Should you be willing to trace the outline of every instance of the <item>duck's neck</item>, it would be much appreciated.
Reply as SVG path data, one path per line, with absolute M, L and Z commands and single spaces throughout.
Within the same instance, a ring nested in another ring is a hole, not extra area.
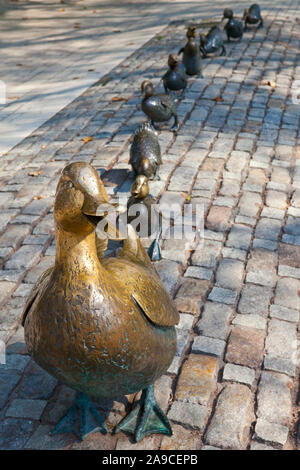
M 61 271 L 66 271 L 72 273 L 72 276 L 91 273 L 93 276 L 103 269 L 102 268 L 97 255 L 95 235 L 95 231 L 87 235 L 77 234 L 72 233 L 56 228 L 56 256 L 55 267 Z

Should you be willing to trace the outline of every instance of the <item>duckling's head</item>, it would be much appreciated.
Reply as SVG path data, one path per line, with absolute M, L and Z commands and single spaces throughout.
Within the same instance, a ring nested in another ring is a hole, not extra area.
M 172 54 L 170 54 L 168 58 L 168 63 L 169 67 L 173 69 L 174 68 L 178 65 L 179 60 L 177 56 L 178 55 Z
M 154 88 L 152 82 L 148 80 L 144 80 L 141 85 L 141 90 L 143 94 L 144 94 L 146 98 L 152 96 L 154 92 Z
M 85 236 L 94 231 L 98 223 L 111 212 L 119 212 L 126 209 L 116 204 L 110 204 L 103 184 L 99 177 L 97 172 L 91 165 L 84 162 L 76 162 L 68 165 L 63 170 L 57 186 L 54 208 L 54 216 L 59 228 L 65 231 Z
M 223 17 L 229 19 L 233 18 L 233 13 L 232 9 L 228 8 L 225 8 L 223 13 Z
M 133 197 L 137 199 L 142 199 L 146 197 L 149 193 L 149 189 L 148 178 L 144 175 L 138 175 L 132 185 L 130 190 Z
M 189 26 L 187 30 L 186 36 L 188 37 L 186 38 L 196 38 L 196 27 L 194 26 Z

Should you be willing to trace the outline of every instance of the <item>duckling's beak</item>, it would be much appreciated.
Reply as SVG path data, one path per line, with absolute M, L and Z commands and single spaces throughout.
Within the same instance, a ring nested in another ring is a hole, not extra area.
M 112 203 L 100 201 L 91 197 L 92 196 L 87 195 L 84 204 L 82 208 L 83 213 L 97 230 L 98 236 L 103 235 L 103 238 L 117 239 L 121 240 L 127 238 L 127 233 L 123 233 L 117 228 L 116 224 L 116 220 L 119 214 L 127 211 L 126 207 L 117 203 Z

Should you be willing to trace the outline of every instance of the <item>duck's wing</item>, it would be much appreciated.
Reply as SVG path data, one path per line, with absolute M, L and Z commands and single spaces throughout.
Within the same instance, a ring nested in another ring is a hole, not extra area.
M 46 284 L 47 284 L 53 271 L 54 267 L 50 267 L 52 268 L 49 268 L 42 274 L 33 288 L 28 298 L 23 311 L 22 313 L 21 322 L 22 326 L 24 326 L 26 318 L 34 302 L 38 295 L 43 289 L 45 285 Z
M 129 225 L 128 232 L 128 237 L 124 243 L 123 248 L 119 255 L 119 257 L 139 265 L 145 269 L 137 270 L 131 274 L 130 278 L 126 283 L 126 289 L 130 292 L 132 300 L 142 313 L 153 323 L 158 326 L 169 327 L 178 324 L 179 320 L 179 314 L 168 292 L 164 286 L 146 251 L 143 247 L 133 228 Z

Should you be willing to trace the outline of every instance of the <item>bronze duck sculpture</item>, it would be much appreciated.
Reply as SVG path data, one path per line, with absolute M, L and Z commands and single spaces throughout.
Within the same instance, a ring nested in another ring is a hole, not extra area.
M 157 133 L 150 123 L 143 123 L 136 129 L 130 149 L 130 157 L 129 161 L 136 175 L 144 175 L 149 179 L 159 179 L 158 172 L 159 167 L 162 163 L 160 146 Z
M 183 54 L 182 61 L 185 67 L 186 73 L 189 75 L 199 75 L 200 78 L 202 78 L 202 61 L 200 52 L 198 44 L 196 42 L 196 27 L 190 26 L 187 31 L 186 35 L 188 39 L 188 41 L 184 47 L 179 50 L 178 55 Z
M 181 91 L 181 97 L 183 97 L 187 85 L 187 81 L 185 73 L 179 65 L 179 61 L 178 57 L 174 54 L 170 54 L 168 58 L 168 64 L 169 68 L 162 78 L 164 86 L 165 92 L 169 94 L 169 91 Z
M 156 129 L 158 129 L 155 123 L 158 122 L 165 122 L 170 120 L 173 115 L 174 118 L 174 124 L 170 130 L 178 130 L 178 120 L 176 106 L 176 102 L 170 95 L 166 94 L 154 94 L 154 90 L 153 85 L 149 80 L 144 80 L 141 85 L 141 90 L 144 95 L 141 106 L 143 111 L 148 117 L 152 126 Z
M 138 175 L 131 187 L 131 196 L 128 201 L 127 205 L 128 223 L 132 224 L 140 237 L 149 237 L 152 235 L 156 235 L 148 250 L 148 255 L 152 261 L 157 261 L 161 259 L 161 253 L 159 244 L 159 240 L 162 230 L 161 214 L 155 207 L 156 203 L 154 198 L 149 193 L 149 186 L 147 177 L 143 175 Z
M 244 27 L 242 22 L 234 18 L 232 9 L 226 8 L 223 13 L 223 17 L 229 21 L 225 25 L 224 29 L 226 33 L 228 42 L 230 42 L 230 38 L 242 40 L 243 32 Z
M 223 41 L 222 33 L 219 27 L 215 26 L 213 26 L 208 32 L 206 35 L 202 34 L 200 34 L 200 49 L 203 58 L 206 58 L 208 54 L 214 53 L 221 49 L 221 56 L 222 56 L 226 54 L 226 50 Z
M 258 28 L 264 27 L 263 26 L 263 20 L 261 14 L 260 6 L 257 4 L 252 4 L 249 8 L 244 10 L 243 19 L 245 24 L 244 31 L 247 31 L 248 27 L 248 23 L 250 25 L 257 25 L 258 23 Z
M 99 430 L 103 433 L 108 432 L 104 420 L 89 398 L 117 397 L 123 394 L 129 394 L 142 390 L 141 399 L 136 406 L 119 424 L 114 430 L 133 433 L 137 442 L 149 433 L 172 434 L 169 422 L 155 400 L 153 383 L 167 370 L 174 356 L 176 347 L 176 334 L 174 325 L 178 323 L 179 315 L 172 301 L 133 228 L 128 224 L 128 236 L 118 257 L 99 258 L 96 251 L 95 226 L 100 220 L 100 230 L 105 241 L 105 226 L 110 234 L 112 227 L 105 223 L 105 216 L 111 210 L 104 187 L 95 169 L 87 163 L 77 161 L 65 167 L 58 182 L 54 208 L 57 250 L 55 264 L 41 276 L 30 295 L 24 310 L 22 319 L 27 347 L 34 360 L 44 369 L 60 381 L 78 392 L 76 400 L 67 413 L 56 426 L 52 433 L 74 432 L 82 439 L 91 432 Z M 98 206 L 102 215 L 98 215 Z

